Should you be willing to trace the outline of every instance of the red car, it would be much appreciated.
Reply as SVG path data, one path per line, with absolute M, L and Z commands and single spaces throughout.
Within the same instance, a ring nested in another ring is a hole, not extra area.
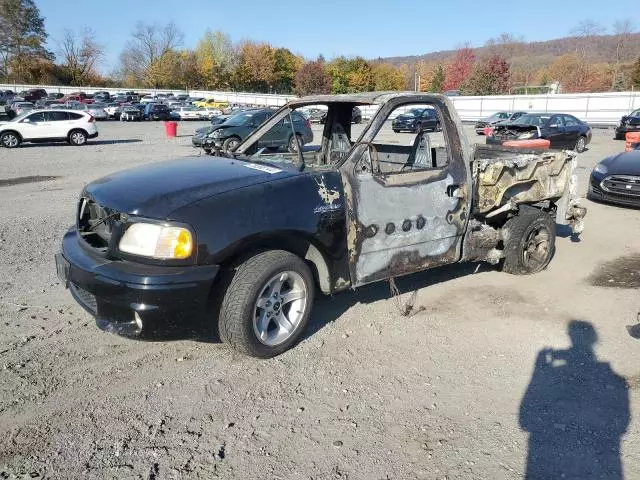
M 93 98 L 89 98 L 84 92 L 75 92 L 70 94 L 66 95 L 59 99 L 60 102 L 75 101 L 86 104 L 94 103 L 95 100 Z

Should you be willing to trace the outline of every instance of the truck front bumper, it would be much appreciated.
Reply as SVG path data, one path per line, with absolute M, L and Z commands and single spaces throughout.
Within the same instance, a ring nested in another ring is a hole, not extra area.
M 75 300 L 94 317 L 99 328 L 125 336 L 145 336 L 172 329 L 187 321 L 201 319 L 205 313 L 213 282 L 219 271 L 218 265 L 165 267 L 118 260 L 110 260 L 89 251 L 80 245 L 76 229 L 71 229 L 64 236 L 61 253 L 56 254 L 55 259 L 58 276 Z

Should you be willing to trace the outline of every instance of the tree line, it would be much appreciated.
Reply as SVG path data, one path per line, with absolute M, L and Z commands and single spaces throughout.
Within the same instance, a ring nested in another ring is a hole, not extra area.
M 167 89 L 233 90 L 267 93 L 293 93 L 300 95 L 319 93 L 346 93 L 393 90 L 416 90 L 434 92 L 457 90 L 466 95 L 494 95 L 510 93 L 517 86 L 534 85 L 542 86 L 559 82 L 563 92 L 621 91 L 640 86 L 640 57 L 634 62 L 628 60 L 635 27 L 630 20 L 618 22 L 613 27 L 616 46 L 614 57 L 605 63 L 595 62 L 591 47 L 604 28 L 594 22 L 584 20 L 571 32 L 578 40 L 576 51 L 556 57 L 550 62 L 539 64 L 521 53 L 525 41 L 511 34 L 504 34 L 487 42 L 480 55 L 468 46 L 460 46 L 449 59 L 435 62 L 419 61 L 397 65 L 380 59 L 349 58 L 342 56 L 327 61 L 324 57 L 308 60 L 286 48 L 249 40 L 234 43 L 228 33 L 207 30 L 192 49 L 184 47 L 184 33 L 172 22 L 165 25 L 137 23 L 119 57 L 118 64 L 108 75 L 100 74 L 99 65 L 105 60 L 105 49 L 91 29 L 66 30 L 60 38 L 54 39 L 55 51 L 48 50 L 45 22 L 33 0 L 0 0 L 0 78 L 7 83 L 17 83 Z

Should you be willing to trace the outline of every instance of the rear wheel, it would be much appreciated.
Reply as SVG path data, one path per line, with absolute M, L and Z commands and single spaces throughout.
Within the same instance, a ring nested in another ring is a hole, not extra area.
M 509 220 L 503 228 L 505 258 L 502 267 L 505 272 L 518 275 L 532 274 L 543 270 L 550 263 L 555 251 L 556 224 L 549 214 L 540 210 L 531 207 L 523 208 L 518 215 Z
M 578 153 L 582 153 L 585 151 L 586 147 L 586 137 L 582 136 L 580 136 L 577 141 L 575 147 L 575 151 Z
M 238 265 L 230 274 L 221 304 L 218 325 L 221 339 L 245 354 L 268 359 L 289 349 L 298 341 L 308 322 L 314 298 L 314 286 L 312 273 L 304 261 L 290 252 L 278 250 L 272 250 L 256 254 Z
M 0 137 L 0 143 L 3 147 L 8 148 L 15 148 L 19 146 L 21 142 L 20 137 L 16 133 L 12 132 L 4 132 Z
M 301 148 L 304 144 L 301 135 L 297 134 L 291 136 L 288 143 L 288 151 L 292 153 L 297 152 L 299 148 Z
M 78 130 L 72 130 L 69 134 L 69 143 L 76 146 L 81 146 L 86 144 L 87 140 L 87 135 L 84 131 Z

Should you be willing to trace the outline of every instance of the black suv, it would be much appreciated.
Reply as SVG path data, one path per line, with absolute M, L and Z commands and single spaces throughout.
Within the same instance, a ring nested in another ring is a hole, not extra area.
M 210 152 L 215 150 L 220 151 L 232 151 L 264 122 L 274 114 L 276 110 L 268 109 L 247 110 L 232 116 L 220 125 L 213 126 L 213 130 L 207 134 L 201 145 L 204 150 Z M 288 119 L 286 118 L 265 135 L 260 146 L 271 149 L 279 149 L 285 147 L 290 151 L 296 151 L 296 139 L 291 133 Z M 313 134 L 308 121 L 301 113 L 295 111 L 291 113 L 296 134 L 303 145 L 313 141 Z M 196 146 L 196 137 L 192 141 Z
M 143 115 L 143 120 L 162 120 L 166 121 L 172 119 L 171 115 L 171 111 L 167 105 L 154 103 L 155 104 L 150 103 L 146 105 Z
M 636 132 L 640 131 L 640 109 L 634 111 L 628 115 L 622 117 L 619 126 L 615 130 L 615 140 L 621 140 L 625 139 L 626 133 L 631 132 Z
M 440 128 L 440 124 L 435 109 L 431 108 L 412 108 L 406 112 L 397 116 L 392 122 L 392 128 L 395 133 L 398 133 L 402 131 L 417 132 L 424 130 L 438 131 Z

